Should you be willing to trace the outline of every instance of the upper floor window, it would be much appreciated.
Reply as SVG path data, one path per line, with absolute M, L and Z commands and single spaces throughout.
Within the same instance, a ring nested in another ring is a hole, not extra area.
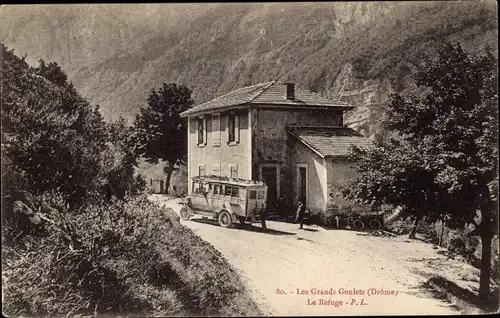
M 197 128 L 198 138 L 197 143 L 199 146 L 203 146 L 206 145 L 207 132 L 206 129 L 206 119 L 204 118 L 198 118 L 197 121 Z
M 204 131 L 203 119 L 199 118 L 201 119 L 196 120 L 198 121 L 198 144 L 203 144 L 204 142 Z
M 230 115 L 228 118 L 228 141 L 230 142 L 234 142 L 235 140 L 235 134 L 236 130 L 235 123 L 236 119 L 234 118 L 237 116 L 233 115 Z
M 233 145 L 238 143 L 239 141 L 239 116 L 234 114 L 229 114 L 228 117 L 228 127 L 227 125 L 228 133 L 228 143 Z
M 212 127 L 211 131 L 213 146 L 220 146 L 221 139 L 220 124 L 220 115 L 218 114 L 216 114 L 212 116 Z

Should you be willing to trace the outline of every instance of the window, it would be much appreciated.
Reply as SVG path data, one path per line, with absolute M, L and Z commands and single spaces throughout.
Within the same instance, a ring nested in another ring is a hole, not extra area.
M 198 145 L 203 144 L 204 142 L 204 131 L 203 118 L 202 120 L 201 118 L 197 120 L 198 128 Z
M 213 193 L 214 195 L 218 195 L 222 192 L 220 191 L 221 189 L 221 185 L 219 184 L 214 184 L 214 189 Z
M 238 143 L 239 141 L 239 116 L 232 114 L 231 113 L 228 117 L 228 127 L 227 125 L 228 133 L 228 143 L 234 145 Z
M 247 189 L 243 187 L 242 187 L 240 188 L 239 189 L 239 198 L 242 199 L 246 199 Z
M 229 172 L 230 172 L 229 174 L 230 178 L 238 178 L 238 169 L 236 164 L 230 164 L 229 167 Z
M 200 183 L 198 182 L 193 182 L 192 188 L 193 186 L 192 192 L 195 193 L 199 193 L 200 191 Z
M 220 176 L 220 164 L 213 164 L 212 167 L 213 175 Z
M 235 117 L 234 115 L 230 115 L 228 118 L 228 141 L 231 142 L 235 142 Z
M 205 146 L 207 142 L 207 138 L 206 119 L 204 118 L 199 118 L 198 117 L 196 126 L 198 135 L 198 140 L 197 142 L 198 146 Z
M 211 131 L 213 146 L 220 146 L 221 139 L 220 124 L 220 115 L 218 114 L 212 116 L 212 129 Z
M 234 197 L 238 197 L 239 187 L 235 186 L 232 187 L 232 192 L 231 196 Z
M 225 191 L 224 195 L 227 196 L 231 196 L 232 192 L 232 187 L 229 185 L 225 185 Z
M 255 200 L 256 198 L 256 191 L 254 190 L 250 190 L 249 197 L 249 199 L 251 199 Z
M 201 176 L 205 176 L 205 165 L 203 164 L 201 165 L 199 165 L 199 174 L 197 175 Z
M 264 190 L 260 190 L 259 192 L 258 190 L 258 198 L 259 200 L 263 200 L 265 195 L 264 194 Z

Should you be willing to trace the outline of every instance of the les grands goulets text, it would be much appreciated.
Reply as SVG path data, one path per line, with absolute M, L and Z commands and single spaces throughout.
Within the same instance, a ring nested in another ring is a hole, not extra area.
M 398 291 L 396 290 L 377 288 L 357 289 L 353 288 L 349 289 L 343 288 L 336 289 L 332 288 L 326 289 L 319 289 L 315 288 L 307 289 L 302 289 L 296 288 L 296 294 L 301 295 L 338 295 L 361 296 L 369 296 L 367 297 L 376 296 L 398 296 Z

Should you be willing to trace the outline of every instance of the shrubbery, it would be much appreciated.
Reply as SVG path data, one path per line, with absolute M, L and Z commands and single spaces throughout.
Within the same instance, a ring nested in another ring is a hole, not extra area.
M 141 196 L 127 201 L 102 202 L 83 206 L 79 213 L 67 211 L 61 204 L 57 205 L 47 199 L 35 204 L 42 207 L 40 212 L 44 220 L 44 231 L 36 235 L 16 236 L 20 229 L 13 226 L 5 230 L 2 260 L 4 288 L 4 312 L 10 315 L 61 315 L 65 314 L 122 313 L 148 315 L 244 315 L 259 314 L 257 307 L 249 298 L 235 271 L 213 247 L 179 224 L 177 214 L 163 211 Z

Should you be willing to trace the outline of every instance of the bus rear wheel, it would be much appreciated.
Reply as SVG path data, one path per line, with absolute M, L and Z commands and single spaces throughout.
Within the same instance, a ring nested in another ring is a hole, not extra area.
M 227 228 L 231 226 L 232 225 L 232 221 L 231 216 L 228 211 L 223 211 L 221 212 L 220 212 L 218 217 L 218 221 L 221 227 Z
M 364 223 L 360 220 L 355 220 L 353 223 L 353 224 L 355 228 L 355 229 L 360 230 L 364 229 Z
M 370 219 L 369 225 L 371 228 L 375 230 L 379 230 L 382 226 L 380 222 L 381 221 L 375 220 L 377 219 L 372 219 L 371 221 Z

